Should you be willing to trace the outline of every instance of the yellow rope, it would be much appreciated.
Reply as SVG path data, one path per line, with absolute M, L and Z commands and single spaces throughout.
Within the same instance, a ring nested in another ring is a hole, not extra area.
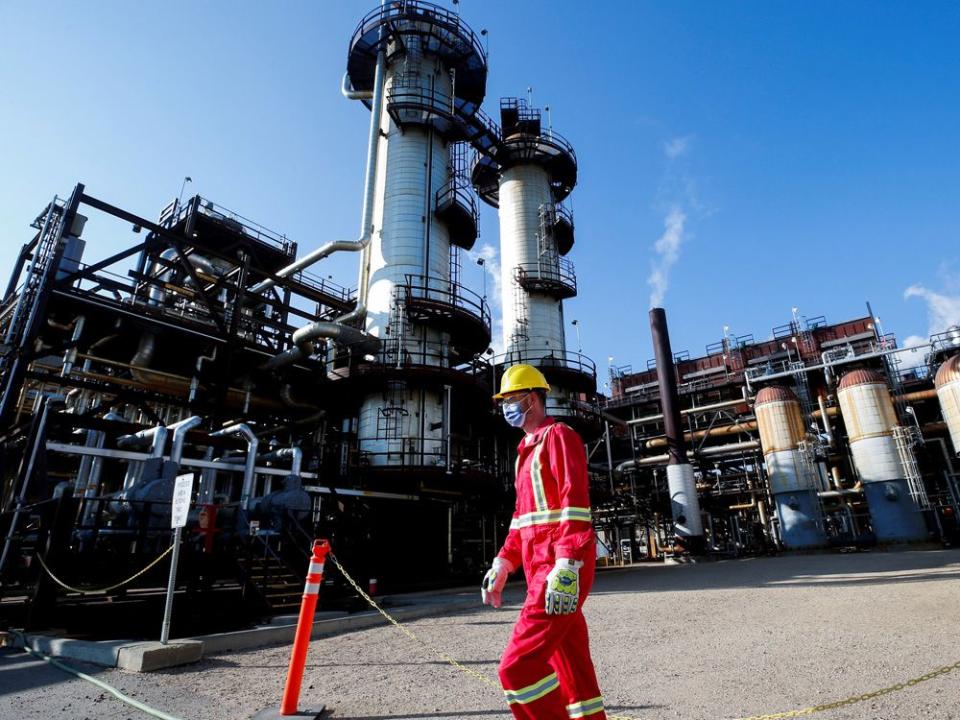
M 165 557 L 170 554 L 173 548 L 171 545 L 153 561 L 141 570 L 132 576 L 118 583 L 104 588 L 94 589 L 81 589 L 70 586 L 59 579 L 50 569 L 46 564 L 42 556 L 38 552 L 36 556 L 42 567 L 50 577 L 54 581 L 62 587 L 71 592 L 83 594 L 90 594 L 106 592 L 119 588 L 131 582 L 147 572 L 161 561 Z
M 738 720 L 778 720 L 806 716 L 856 704 L 912 687 L 960 669 L 960 661 L 951 665 L 944 666 L 914 678 L 883 688 L 868 693 L 855 695 L 844 699 L 791 711 L 745 717 Z M 376 603 L 347 572 L 332 553 L 330 559 L 355 591 L 389 622 L 405 635 L 453 667 L 500 691 L 500 683 L 486 675 L 463 665 L 447 654 L 421 639 L 408 628 L 394 618 Z M 630 716 L 616 715 L 608 715 L 608 720 L 640 720 Z

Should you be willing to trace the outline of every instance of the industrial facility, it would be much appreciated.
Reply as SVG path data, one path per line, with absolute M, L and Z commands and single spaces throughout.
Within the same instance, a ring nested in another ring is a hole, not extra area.
M 527 97 L 501 97 L 496 119 L 485 112 L 488 63 L 483 41 L 456 12 L 419 0 L 380 5 L 361 20 L 349 42 L 341 95 L 370 111 L 358 237 L 306 247 L 201 195 L 158 202 L 158 213 L 122 209 L 81 184 L 38 209 L 0 304 L 1 622 L 29 628 L 60 627 L 72 632 L 108 617 L 104 633 L 135 633 L 164 601 L 167 564 L 149 565 L 170 547 L 172 496 L 177 477 L 193 477 L 192 503 L 179 556 L 175 634 L 290 612 L 299 606 L 312 538 L 325 536 L 355 575 L 391 592 L 476 583 L 510 528 L 516 437 L 490 402 L 506 366 L 522 362 L 539 367 L 549 382 L 548 412 L 582 433 L 590 462 L 593 520 L 606 564 L 902 544 L 960 542 L 960 327 L 932 337 L 927 348 L 905 350 L 881 330 L 873 314 L 835 323 L 794 313 L 766 339 L 727 335 L 697 355 L 671 350 L 665 312 L 650 314 L 656 355 L 644 368 L 612 367 L 601 395 L 594 361 L 567 348 L 563 302 L 580 292 L 573 264 L 574 218 L 566 202 L 578 182 L 577 153 Z M 463 260 L 478 238 L 479 200 L 498 212 L 502 338 L 493 338 L 490 299 L 460 282 Z M 127 248 L 105 257 L 84 224 L 95 213 L 131 233 Z M 355 255 L 358 275 L 335 282 L 319 268 L 335 252 Z M 416 572 L 373 550 L 402 539 L 419 548 Z M 322 602 L 350 606 L 356 596 L 333 576 Z M 146 568 L 146 572 L 115 590 L 87 594 Z M 924 357 L 906 367 L 904 352 Z

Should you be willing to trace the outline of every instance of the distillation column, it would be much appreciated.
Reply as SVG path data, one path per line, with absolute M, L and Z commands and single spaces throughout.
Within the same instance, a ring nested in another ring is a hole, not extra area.
M 890 394 L 883 376 L 876 371 L 862 369 L 845 373 L 838 386 L 838 398 L 847 432 L 854 464 L 862 482 L 877 539 L 881 542 L 899 542 L 923 540 L 928 536 L 925 522 L 919 507 L 910 494 L 907 476 L 894 435 L 898 422 Z
M 430 322 L 430 318 L 412 317 L 408 305 L 412 296 L 454 305 L 459 293 L 451 280 L 451 251 L 450 216 L 438 213 L 437 198 L 451 183 L 451 142 L 461 139 L 459 125 L 449 117 L 452 108 L 467 101 L 479 104 L 485 87 L 486 67 L 484 55 L 472 32 L 452 13 L 426 2 L 389 3 L 365 17 L 353 38 L 348 63 L 348 79 L 354 91 L 367 90 L 373 86 L 372 60 L 378 52 L 385 52 L 384 100 L 378 121 L 380 132 L 373 206 L 373 233 L 365 269 L 368 285 L 365 331 L 381 340 L 383 366 L 398 370 L 386 384 L 364 397 L 359 413 L 358 433 L 360 454 L 367 465 L 443 465 L 447 460 L 446 446 L 449 436 L 449 394 L 441 383 L 412 381 L 403 368 L 450 368 L 454 363 L 450 329 Z
M 573 220 L 561 203 L 576 185 L 577 165 L 572 145 L 551 129 L 541 127 L 541 112 L 517 98 L 503 98 L 501 102 L 502 140 L 494 161 L 483 157 L 475 167 L 473 177 L 482 199 L 499 208 L 500 230 L 501 297 L 505 364 L 527 362 L 543 370 L 553 389 L 548 399 L 549 410 L 556 415 L 572 415 L 574 393 L 594 391 L 595 369 L 591 361 L 566 349 L 563 300 L 577 295 L 576 279 L 572 263 L 564 257 L 573 245 Z
M 821 547 L 827 542 L 819 499 L 816 472 L 812 463 L 806 460 L 801 450 L 801 443 L 806 439 L 806 430 L 799 401 L 792 391 L 783 386 L 769 386 L 761 389 L 756 395 L 755 410 L 770 489 L 779 519 L 780 536 L 784 546 L 789 549 Z

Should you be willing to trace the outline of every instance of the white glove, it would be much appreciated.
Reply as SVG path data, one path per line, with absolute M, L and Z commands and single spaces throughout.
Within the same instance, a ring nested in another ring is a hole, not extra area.
M 515 569 L 509 561 L 500 557 L 496 557 L 493 561 L 491 569 L 486 574 L 482 582 L 481 589 L 482 604 L 491 605 L 495 608 L 500 608 L 502 604 L 502 591 L 508 576 Z
M 565 615 L 577 611 L 579 596 L 579 569 L 583 566 L 584 562 L 562 558 L 558 558 L 554 567 L 546 577 L 545 608 L 547 615 Z

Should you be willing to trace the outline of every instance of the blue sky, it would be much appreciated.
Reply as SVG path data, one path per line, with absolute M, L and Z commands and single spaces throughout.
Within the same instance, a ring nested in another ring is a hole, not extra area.
M 760 337 L 790 319 L 790 309 L 835 320 L 861 315 L 869 299 L 887 330 L 905 339 L 960 320 L 960 5 L 952 2 L 609 2 L 461 0 L 462 15 L 476 29 L 489 29 L 490 63 L 487 109 L 494 115 L 498 96 L 533 92 L 535 103 L 551 105 L 554 127 L 573 142 L 580 160 L 580 183 L 572 197 L 578 236 L 572 255 L 582 294 L 567 305 L 566 318 L 580 321 L 584 349 L 604 370 L 608 359 L 642 368 L 651 354 L 646 312 L 658 286 L 671 323 L 674 348 L 696 353 L 721 336 L 723 326 Z M 0 267 L 9 267 L 33 217 L 50 197 L 83 181 L 92 195 L 152 218 L 178 192 L 184 175 L 193 177 L 192 190 L 295 239 L 305 248 L 357 234 L 368 112 L 338 94 L 350 33 L 372 2 L 0 2 Z M 91 223 L 86 232 L 88 260 L 101 257 L 135 239 L 122 224 Z M 345 284 L 355 285 L 356 258 L 334 256 L 321 270 Z M 498 245 L 496 212 L 483 207 L 479 245 Z M 481 269 L 468 265 L 464 281 L 480 290 Z

